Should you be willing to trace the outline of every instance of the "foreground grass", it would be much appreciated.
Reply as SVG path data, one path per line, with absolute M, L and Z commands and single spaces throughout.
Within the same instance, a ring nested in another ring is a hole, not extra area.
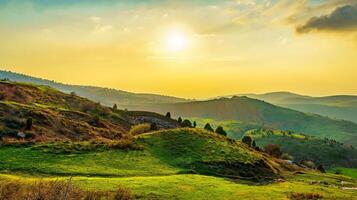
M 324 199 L 341 199 L 348 200 L 356 199 L 357 191 L 353 190 L 343 190 L 336 180 L 337 176 L 331 175 L 322 176 L 318 174 L 298 175 L 291 178 L 284 182 L 274 183 L 266 185 L 257 185 L 240 182 L 235 182 L 228 179 L 199 175 L 186 175 L 151 176 L 153 177 L 125 177 L 121 178 L 117 177 L 113 178 L 95 177 L 72 177 L 72 183 L 86 190 L 92 190 L 113 191 L 118 187 L 123 185 L 131 190 L 138 199 L 211 199 L 215 200 L 224 199 L 228 200 L 232 199 L 253 199 L 257 200 L 274 199 L 288 199 L 288 195 L 292 192 L 303 193 L 312 193 L 322 195 Z M 15 175 L 7 175 L 1 174 L 0 180 L 21 180 L 25 182 L 32 182 L 40 179 L 44 181 L 68 179 L 65 177 L 52 177 L 48 178 L 30 177 Z M 314 178 L 314 183 L 311 178 Z

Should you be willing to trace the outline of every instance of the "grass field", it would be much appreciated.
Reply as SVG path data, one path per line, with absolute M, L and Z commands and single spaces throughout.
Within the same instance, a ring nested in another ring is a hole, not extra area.
M 86 190 L 114 191 L 120 186 L 126 187 L 132 191 L 138 199 L 220 199 L 224 200 L 237 199 L 254 199 L 258 200 L 273 199 L 287 199 L 291 192 L 306 194 L 310 193 L 322 195 L 326 199 L 355 199 L 357 191 L 343 188 L 357 188 L 357 181 L 348 177 L 331 174 L 324 174 L 313 172 L 295 175 L 287 172 L 283 174 L 285 178 L 279 181 L 273 180 L 262 182 L 251 181 L 239 179 L 228 179 L 221 175 L 207 176 L 205 163 L 229 163 L 233 165 L 239 163 L 241 167 L 253 166 L 258 173 L 268 173 L 259 171 L 260 166 L 255 163 L 262 158 L 270 160 L 270 158 L 249 149 L 243 145 L 230 140 L 224 137 L 198 129 L 178 129 L 155 132 L 141 135 L 137 140 L 138 144 L 143 146 L 143 150 L 97 149 L 86 148 L 87 143 L 75 145 L 75 149 L 70 149 L 62 143 L 56 143 L 45 145 L 23 146 L 8 146 L 0 148 L 0 181 L 17 180 L 24 183 L 32 183 L 37 181 L 66 180 L 71 179 L 72 183 Z M 223 173 L 218 164 L 209 170 Z M 273 165 L 273 160 L 268 162 Z M 224 165 L 224 169 L 230 168 Z M 63 151 L 63 147 L 68 151 Z M 239 171 L 242 169 L 233 169 Z
M 347 168 L 337 167 L 339 168 L 335 168 L 328 170 L 330 173 L 337 173 L 335 172 L 341 173 L 341 174 L 352 178 L 357 179 L 357 169 L 355 168 Z
M 288 199 L 288 195 L 292 192 L 305 193 L 316 193 L 321 195 L 326 199 L 330 199 L 353 200 L 357 194 L 356 190 L 342 190 L 340 184 L 336 182 L 336 176 L 330 175 L 323 176 L 314 174 L 299 175 L 284 182 L 267 184 L 268 185 L 256 185 L 246 182 L 237 182 L 227 179 L 209 176 L 184 174 L 182 175 L 150 176 L 128 177 L 73 177 L 72 180 L 74 184 L 86 190 L 100 190 L 105 191 L 110 190 L 114 191 L 119 185 L 124 186 L 132 190 L 135 195 L 138 199 L 220 199 L 230 200 L 237 199 L 250 199 L 261 200 L 272 199 L 283 200 Z M 39 177 L 15 175 L 7 175 L 1 174 L 0 180 L 20 180 L 26 182 L 31 182 L 40 180 L 61 180 L 68 179 L 68 177 Z M 351 180 L 345 178 L 346 183 Z

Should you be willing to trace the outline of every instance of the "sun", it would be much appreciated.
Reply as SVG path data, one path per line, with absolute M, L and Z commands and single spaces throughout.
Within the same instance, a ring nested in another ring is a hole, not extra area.
M 175 30 L 176 31 L 171 31 L 167 36 L 166 41 L 166 45 L 168 49 L 168 50 L 173 51 L 182 51 L 186 49 L 188 45 L 188 36 L 183 32 L 182 32 Z

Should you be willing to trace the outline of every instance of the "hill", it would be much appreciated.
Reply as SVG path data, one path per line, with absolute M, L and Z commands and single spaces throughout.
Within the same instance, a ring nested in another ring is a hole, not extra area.
M 102 191 L 98 193 L 111 192 L 120 185 L 130 189 L 138 199 L 207 199 L 207 192 L 211 199 L 253 199 L 265 199 L 270 196 L 276 199 L 286 199 L 292 196 L 319 196 L 325 199 L 353 199 L 356 193 L 354 190 L 345 190 L 341 187 L 356 187 L 357 181 L 346 177 L 329 174 L 323 174 L 294 167 L 289 169 L 288 164 L 252 149 L 244 145 L 213 133 L 198 129 L 184 129 L 180 128 L 147 133 L 136 137 L 137 144 L 142 145 L 142 149 L 113 149 L 89 148 L 93 144 L 87 142 L 71 143 L 75 147 L 71 147 L 66 143 L 59 142 L 26 146 L 0 146 L 0 185 L 16 181 L 23 185 L 29 184 L 35 181 L 55 181 L 69 180 L 74 184 L 84 189 L 93 192 Z M 300 173 L 293 173 L 297 169 Z
M 152 111 L 160 113 L 165 113 L 170 111 L 173 116 L 178 117 L 209 118 L 217 120 L 235 120 L 246 123 L 251 123 L 270 128 L 284 130 L 290 130 L 307 134 L 312 136 L 325 137 L 337 140 L 347 144 L 357 145 L 357 124 L 347 121 L 333 119 L 314 114 L 309 114 L 281 107 L 277 106 L 258 100 L 245 97 L 234 97 L 230 98 L 223 98 L 205 101 L 200 101 L 183 103 L 165 104 L 161 104 L 139 107 L 139 109 Z
M 257 99 L 265 101 L 273 104 L 278 105 L 300 111 L 305 112 L 314 113 L 333 118 L 342 119 L 357 122 L 357 96 L 349 95 L 337 95 L 333 96 L 317 97 L 305 96 L 287 92 L 273 92 L 275 93 L 257 94 L 250 94 L 238 95 L 241 96 L 246 96 Z
M 0 81 L 0 126 L 1 140 L 10 142 L 19 140 L 38 141 L 70 140 L 77 141 L 93 139 L 112 140 L 116 140 L 129 137 L 127 134 L 132 125 L 146 122 L 151 123 L 155 122 L 159 128 L 175 127 L 179 125 L 176 121 L 154 113 L 146 112 L 130 112 L 106 107 L 99 104 L 78 96 L 74 93 L 70 94 L 63 93 L 46 86 L 41 86 L 24 83 L 17 83 L 6 81 Z
M 125 91 L 113 89 L 105 88 L 90 86 L 85 86 L 65 84 L 49 80 L 33 77 L 22 74 L 6 71 L 0 70 L 0 79 L 8 79 L 12 81 L 19 82 L 23 82 L 32 83 L 40 85 L 46 85 L 61 91 L 65 93 L 69 93 L 74 92 L 80 96 L 84 97 L 103 104 L 108 106 L 112 106 L 116 104 L 121 108 L 125 109 L 127 105 L 138 105 L 156 103 L 170 103 L 183 102 L 188 101 L 186 99 L 168 96 L 152 94 L 133 93 Z
M 308 136 L 303 134 L 291 132 L 292 131 L 285 131 L 266 129 L 252 129 L 254 130 L 247 131 L 246 135 L 252 136 L 256 142 L 257 146 L 264 148 L 268 144 L 277 144 L 281 147 L 282 151 L 289 154 L 293 156 L 293 160 L 296 162 L 300 162 L 302 160 L 311 160 L 317 165 L 321 164 L 327 167 L 357 167 L 357 150 L 350 146 L 346 146 L 341 143 L 326 138 L 322 139 L 315 137 Z

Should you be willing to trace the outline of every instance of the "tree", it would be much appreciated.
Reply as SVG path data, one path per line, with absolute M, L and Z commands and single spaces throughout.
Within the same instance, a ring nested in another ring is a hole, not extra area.
M 268 145 L 264 147 L 265 152 L 272 156 L 277 157 L 275 158 L 280 158 L 282 156 L 282 152 L 279 145 L 275 144 L 268 144 Z
M 193 127 L 196 128 L 197 124 L 195 120 L 193 123 Z M 351 144 L 351 146 L 352 146 L 352 145 Z
M 113 110 L 117 110 L 118 109 L 117 104 L 114 104 L 113 106 Z
M 256 146 L 256 143 L 253 139 L 252 146 L 253 147 L 255 148 Z
M 227 134 L 225 130 L 224 130 L 222 126 L 218 126 L 215 131 L 216 133 L 220 135 L 227 136 Z
M 192 126 L 191 122 L 187 119 L 185 119 L 181 124 L 182 127 L 192 127 Z
M 179 122 L 177 123 L 182 123 L 182 118 L 180 116 L 177 121 Z
M 167 112 L 165 116 L 168 118 L 171 118 L 171 113 L 169 112 Z
M 252 147 L 253 138 L 252 140 L 251 136 L 245 136 L 241 139 L 243 140 L 241 141 L 250 147 Z
M 208 122 L 204 127 L 204 129 L 209 131 L 214 132 L 214 131 L 210 124 Z
M 33 123 L 33 119 L 31 117 L 27 119 L 26 122 L 26 130 L 31 130 L 32 128 Z
M 155 123 L 151 123 L 150 126 L 150 130 L 154 130 L 152 131 L 158 130 L 157 124 Z
M 322 173 L 326 173 L 326 172 L 322 164 L 318 166 L 317 169 Z

